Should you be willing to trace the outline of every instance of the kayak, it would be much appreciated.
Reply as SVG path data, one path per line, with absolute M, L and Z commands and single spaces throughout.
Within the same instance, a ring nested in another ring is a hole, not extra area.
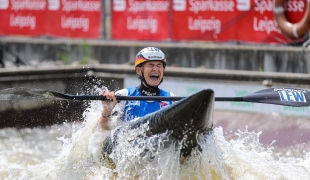
M 102 155 L 107 158 L 113 152 L 115 147 L 122 143 L 132 143 L 133 147 L 139 141 L 154 137 L 161 134 L 165 134 L 166 138 L 164 146 L 169 146 L 169 144 L 177 144 L 180 148 L 180 156 L 186 157 L 190 155 L 193 149 L 197 148 L 200 149 L 199 145 L 197 141 L 200 136 L 204 136 L 211 133 L 213 124 L 212 120 L 214 101 L 214 94 L 213 90 L 207 89 L 194 94 L 175 103 L 169 106 L 167 106 L 155 112 L 126 123 L 120 126 L 115 130 L 104 141 L 102 145 Z M 132 135 L 128 134 L 125 139 L 120 137 L 126 132 L 130 132 L 135 133 L 133 140 Z M 146 147 L 141 147 L 145 149 L 144 154 L 150 149 Z M 153 147 L 159 148 L 159 144 Z

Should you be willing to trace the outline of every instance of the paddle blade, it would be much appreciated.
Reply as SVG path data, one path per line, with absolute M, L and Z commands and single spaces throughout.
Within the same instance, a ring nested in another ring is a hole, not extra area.
M 276 88 L 271 88 L 258 91 L 254 93 L 243 97 L 244 101 L 251 102 L 259 103 L 272 104 L 282 105 L 286 106 L 301 107 L 310 106 L 310 92 L 306 90 L 302 89 L 292 88 L 282 88 L 284 87 L 279 88 L 275 87 Z
M 70 96 L 66 96 L 66 95 L 55 92 L 45 90 L 35 89 L 30 89 L 21 87 L 19 88 L 11 88 L 0 90 L 0 100 L 28 100 L 47 99 L 71 99 Z

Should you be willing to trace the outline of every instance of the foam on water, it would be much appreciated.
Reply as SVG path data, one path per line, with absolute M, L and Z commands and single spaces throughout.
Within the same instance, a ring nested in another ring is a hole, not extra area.
M 102 163 L 100 159 L 101 141 L 113 132 L 101 130 L 95 127 L 102 108 L 100 101 L 93 101 L 83 114 L 85 122 L 51 126 L 47 128 L 17 129 L 0 129 L 1 148 L 0 155 L 0 179 L 261 179 L 310 179 L 310 153 L 306 151 L 297 157 L 280 155 L 275 152 L 272 146 L 264 147 L 259 141 L 260 132 L 237 131 L 234 139 L 227 141 L 223 133 L 223 128 L 216 127 L 213 133 L 199 138 L 199 142 L 202 151 L 193 151 L 191 157 L 185 159 L 180 157 L 180 146 L 176 143 L 164 148 L 164 143 L 167 139 L 167 132 L 156 137 L 135 139 L 142 134 L 143 128 L 139 132 L 125 131 L 119 136 L 119 143 L 110 156 L 114 163 L 107 161 Z M 140 156 L 145 148 L 150 149 L 144 156 Z M 127 140 L 135 141 L 134 145 Z M 113 124 L 118 124 L 116 119 Z

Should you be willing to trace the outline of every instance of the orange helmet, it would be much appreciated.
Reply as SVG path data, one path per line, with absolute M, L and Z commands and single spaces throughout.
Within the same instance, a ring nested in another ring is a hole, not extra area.
M 135 67 L 139 66 L 143 63 L 147 61 L 162 61 L 162 62 L 165 68 L 166 64 L 166 60 L 165 55 L 159 48 L 153 47 L 147 47 L 143 49 L 136 55 L 135 62 Z

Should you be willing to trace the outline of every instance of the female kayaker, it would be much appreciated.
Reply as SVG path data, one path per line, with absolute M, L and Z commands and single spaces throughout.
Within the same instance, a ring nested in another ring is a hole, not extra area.
M 106 96 L 110 101 L 102 101 L 103 105 L 103 109 L 101 115 L 99 119 L 99 124 L 101 128 L 107 130 L 111 129 L 110 123 L 111 117 L 116 116 L 120 117 L 122 121 L 129 121 L 156 111 L 165 106 L 174 103 L 171 101 L 123 101 L 119 103 L 117 101 L 115 95 L 124 96 L 174 96 L 173 93 L 159 88 L 158 86 L 163 82 L 163 77 L 166 64 L 166 60 L 165 55 L 161 50 L 155 47 L 146 47 L 139 52 L 136 56 L 134 64 L 135 66 L 135 71 L 141 81 L 140 85 L 136 87 L 127 88 L 119 90 L 115 93 L 113 92 L 104 92 L 100 95 Z M 116 105 L 121 107 L 116 108 Z

